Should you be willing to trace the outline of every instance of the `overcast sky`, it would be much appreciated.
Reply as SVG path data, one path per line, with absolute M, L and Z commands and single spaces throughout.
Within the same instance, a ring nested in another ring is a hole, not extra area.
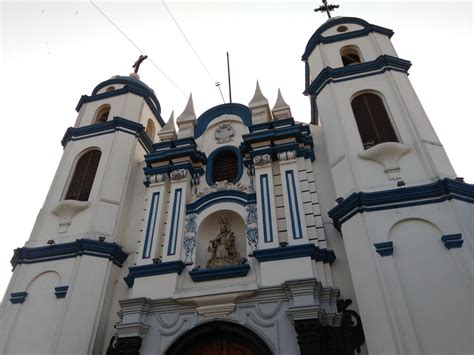
M 163 119 L 167 120 L 172 110 L 178 115 L 184 108 L 189 92 L 193 93 L 197 116 L 223 101 L 213 82 L 219 81 L 227 102 L 226 51 L 230 52 L 232 76 L 233 102 L 248 104 L 253 95 L 256 80 L 259 80 L 263 92 L 273 107 L 279 87 L 296 120 L 309 122 L 309 100 L 301 94 L 304 89 L 304 64 L 300 60 L 307 42 L 315 30 L 326 21 L 326 15 L 312 12 L 321 1 L 170 1 L 166 3 L 209 72 L 204 69 L 186 42 L 161 1 L 135 2 L 100 1 L 94 2 L 121 30 L 134 44 L 121 33 L 88 1 L 34 2 L 16 1 L 0 2 L 1 71 L 0 116 L 2 125 L 1 154 L 2 168 L 0 191 L 3 201 L 1 206 L 0 293 L 4 293 L 11 275 L 9 262 L 14 248 L 22 246 L 29 237 L 37 214 L 46 196 L 62 153 L 60 141 L 66 129 L 74 124 L 77 115 L 75 107 L 81 95 L 90 93 L 97 84 L 117 74 L 128 75 L 141 50 L 151 58 L 140 67 L 141 79 L 154 89 L 161 104 Z M 470 182 L 474 183 L 472 97 L 473 30 L 472 24 L 473 2 L 383 1 L 364 2 L 343 0 L 335 2 L 342 6 L 333 15 L 361 17 L 371 23 L 393 29 L 395 33 L 392 40 L 400 58 L 411 60 L 410 79 L 458 174 Z M 172 80 L 174 85 L 158 70 L 156 66 Z

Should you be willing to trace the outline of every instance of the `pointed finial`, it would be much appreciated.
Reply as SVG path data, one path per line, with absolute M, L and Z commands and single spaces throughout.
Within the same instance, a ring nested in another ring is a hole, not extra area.
M 252 119 L 253 123 L 260 123 L 267 122 L 272 120 L 272 118 L 268 101 L 261 91 L 260 86 L 258 80 L 257 81 L 256 87 L 254 95 L 252 99 L 249 103 L 249 107 L 251 111 L 252 115 Z
M 163 128 L 158 132 L 158 136 L 159 136 L 161 141 L 167 141 L 174 140 L 178 137 L 177 136 L 174 119 L 174 110 L 173 110 L 170 116 L 170 117 Z
M 177 119 L 177 123 L 184 122 L 184 121 L 195 120 L 196 118 L 192 96 L 192 93 L 191 93 L 188 100 L 187 104 L 184 110 L 181 114 Z
M 339 5 L 335 5 L 329 4 L 328 5 L 327 0 L 322 0 L 323 5 L 316 9 L 313 10 L 316 12 L 326 12 L 328 16 L 328 18 L 331 18 L 331 16 L 330 12 L 336 10 L 334 9 L 339 8 Z
M 264 96 L 261 90 L 259 83 L 259 82 L 257 79 L 255 92 L 253 97 L 249 103 L 249 107 L 251 107 L 256 104 L 261 104 L 264 102 L 268 104 L 268 101 Z
M 283 119 L 292 117 L 291 112 L 290 106 L 285 102 L 282 96 L 281 91 L 279 88 L 278 91 L 277 99 L 274 106 L 272 110 L 274 120 Z

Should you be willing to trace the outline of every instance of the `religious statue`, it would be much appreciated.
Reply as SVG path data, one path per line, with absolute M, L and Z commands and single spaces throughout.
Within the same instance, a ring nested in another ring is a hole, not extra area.
M 220 232 L 215 239 L 211 240 L 208 247 L 208 251 L 211 253 L 211 257 L 208 261 L 206 267 L 210 268 L 231 265 L 238 264 L 240 260 L 240 254 L 236 251 L 235 242 L 235 235 L 231 230 L 231 226 L 227 219 L 223 217 L 219 220 Z

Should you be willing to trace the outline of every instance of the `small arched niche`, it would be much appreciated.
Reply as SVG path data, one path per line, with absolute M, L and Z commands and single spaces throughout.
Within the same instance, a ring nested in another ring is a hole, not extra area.
M 152 142 L 154 142 L 155 132 L 155 126 L 151 119 L 148 119 L 146 128 L 145 132 Z
M 210 268 L 231 265 L 237 265 L 242 257 L 247 257 L 247 244 L 245 230 L 245 223 L 243 217 L 231 210 L 225 209 L 214 212 L 206 217 L 198 226 L 196 253 L 196 266 L 203 268 Z
M 351 45 L 341 48 L 340 53 L 342 61 L 344 66 L 348 66 L 356 64 L 359 64 L 363 62 L 362 57 L 360 53 L 360 51 L 358 47 L 354 45 Z
M 106 122 L 110 113 L 111 106 L 108 104 L 104 105 L 103 105 L 97 109 L 96 113 L 94 117 L 93 124 L 96 124 Z

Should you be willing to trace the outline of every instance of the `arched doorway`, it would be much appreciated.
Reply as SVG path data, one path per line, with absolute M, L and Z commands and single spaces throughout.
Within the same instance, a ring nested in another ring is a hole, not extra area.
M 233 323 L 222 321 L 213 321 L 199 326 L 192 329 L 176 340 L 166 353 L 166 355 L 271 355 L 272 352 L 262 339 L 246 327 Z

